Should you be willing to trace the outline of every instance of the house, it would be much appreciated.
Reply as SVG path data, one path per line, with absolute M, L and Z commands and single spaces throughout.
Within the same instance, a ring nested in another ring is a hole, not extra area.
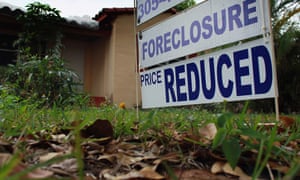
M 141 103 L 140 96 L 139 78 L 137 72 L 137 53 L 135 35 L 137 31 L 159 21 L 160 19 L 168 17 L 174 12 L 170 11 L 136 29 L 134 18 L 134 8 L 104 8 L 94 17 L 94 21 L 84 22 L 73 21 L 68 19 L 62 25 L 64 50 L 63 48 L 62 57 L 66 60 L 69 67 L 77 72 L 83 82 L 83 88 L 92 98 L 96 105 L 105 100 L 114 104 L 125 103 L 127 107 L 132 107 L 137 106 Z M 16 51 L 12 45 L 13 41 L 17 39 L 17 36 L 20 31 L 22 26 L 15 19 L 20 13 L 24 13 L 24 9 L 14 8 L 8 5 L 2 5 L 0 8 L 0 65 L 4 66 L 15 61 Z

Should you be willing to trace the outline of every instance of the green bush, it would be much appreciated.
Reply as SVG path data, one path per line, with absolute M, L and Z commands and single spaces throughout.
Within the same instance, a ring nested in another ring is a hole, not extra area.
M 44 58 L 40 58 L 36 56 L 31 56 L 27 62 L 18 63 L 15 65 L 10 65 L 10 66 L 7 72 L 6 83 L 12 90 L 13 94 L 20 97 L 22 99 L 29 99 L 33 101 L 40 101 L 42 105 L 49 106 L 64 106 L 70 104 L 78 103 L 83 97 L 79 92 L 77 87 L 80 83 L 79 77 L 73 71 L 66 68 L 64 64 L 64 60 L 61 58 L 51 57 L 45 56 Z
M 77 74 L 65 66 L 64 60 L 61 56 L 61 51 L 62 45 L 61 41 L 62 35 L 59 28 L 59 25 L 62 21 L 58 10 L 47 5 L 46 5 L 37 2 L 27 5 L 27 11 L 18 18 L 23 26 L 23 32 L 19 34 L 19 38 L 14 44 L 18 46 L 19 54 L 16 65 L 10 65 L 5 76 L 4 86 L 10 89 L 10 93 L 15 96 L 19 97 L 20 102 L 24 100 L 40 104 L 41 106 L 50 107 L 55 106 L 60 107 L 64 107 L 67 105 L 82 105 L 87 104 L 88 97 L 79 91 L 80 80 Z

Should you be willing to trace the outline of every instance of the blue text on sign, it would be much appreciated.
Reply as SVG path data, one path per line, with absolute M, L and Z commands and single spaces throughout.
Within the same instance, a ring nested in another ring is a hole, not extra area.
M 265 43 L 265 39 L 261 38 L 250 42 L 224 49 L 198 57 L 170 64 L 165 65 L 141 72 L 141 85 L 143 104 L 143 108 L 199 104 L 220 102 L 225 101 L 233 101 L 276 97 L 275 84 L 276 78 L 274 67 L 272 48 L 270 43 Z
M 263 34 L 264 32 L 262 27 L 264 26 L 262 19 L 268 20 L 267 14 L 260 14 L 260 4 L 258 0 L 230 0 L 231 5 L 224 2 L 226 1 L 211 0 L 191 9 L 185 13 L 180 14 L 165 21 L 142 32 L 138 42 L 139 50 L 139 58 L 142 68 L 148 67 L 174 59 L 211 48 L 233 42 L 238 41 Z M 215 2 L 225 3 L 226 6 L 221 6 L 213 7 Z
M 254 94 L 263 94 L 269 91 L 272 85 L 273 78 L 272 75 L 272 64 L 270 55 L 266 47 L 262 46 L 256 46 L 258 47 L 253 47 L 249 50 L 245 49 L 233 52 L 233 60 L 226 54 L 222 54 L 216 59 L 212 57 L 207 60 L 202 59 L 197 63 L 189 63 L 171 68 L 164 69 L 165 94 L 167 103 L 171 102 L 196 100 L 202 92 L 206 99 L 213 99 L 218 87 L 218 89 L 222 96 L 222 97 L 227 98 L 231 96 L 235 91 L 236 96 L 248 96 Z M 234 68 L 234 75 L 226 81 L 224 82 L 222 72 L 224 68 L 227 69 Z M 260 76 L 259 61 L 263 61 L 265 69 L 262 69 L 266 72 L 266 76 L 263 80 Z M 242 77 L 249 76 L 251 72 L 254 82 L 245 84 L 242 83 Z M 251 61 L 252 65 L 252 69 L 248 66 L 241 66 L 242 61 Z M 207 79 L 205 72 L 209 71 L 210 77 Z M 205 63 L 209 63 L 209 69 L 205 69 Z M 184 92 L 182 89 L 184 85 L 186 87 Z M 209 80 L 210 88 L 207 84 Z M 252 90 L 252 85 L 254 89 L 254 93 Z

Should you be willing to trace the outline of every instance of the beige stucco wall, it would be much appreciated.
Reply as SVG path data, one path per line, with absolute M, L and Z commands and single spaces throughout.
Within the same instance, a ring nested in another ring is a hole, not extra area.
M 105 66 L 106 52 L 106 48 L 107 48 L 105 44 L 106 39 L 104 38 L 100 38 L 93 42 L 86 50 L 89 54 L 86 57 L 86 61 L 88 61 L 86 64 L 86 73 L 89 77 L 89 78 L 85 80 L 90 80 L 89 88 L 86 88 L 92 97 L 93 96 L 97 96 L 101 97 L 105 96 L 105 82 L 106 84 L 105 77 L 105 70 L 106 70 Z
M 65 38 L 63 42 L 64 46 L 62 54 L 63 57 L 66 61 L 67 66 L 76 72 L 79 76 L 83 83 L 83 88 L 89 95 L 94 96 L 101 96 L 99 97 L 105 96 L 105 90 L 104 88 L 106 83 L 104 73 L 105 75 L 105 63 L 106 51 L 105 38 L 85 39 L 77 38 L 71 37 L 73 38 Z
M 113 102 L 116 103 L 124 102 L 129 107 L 136 105 L 136 61 L 137 63 L 136 55 L 136 51 L 135 36 L 133 16 L 125 14 L 117 17 L 113 24 L 112 44 L 113 46 L 111 49 L 113 50 L 112 55 L 114 59 L 113 86 Z
M 66 61 L 66 66 L 71 69 L 75 71 L 79 77 L 81 81 L 84 81 L 84 77 L 85 75 L 84 70 L 83 66 L 84 68 L 85 49 L 87 45 L 88 44 L 84 41 L 80 41 L 75 39 L 65 39 L 63 43 L 64 45 L 63 51 L 62 52 L 62 56 Z

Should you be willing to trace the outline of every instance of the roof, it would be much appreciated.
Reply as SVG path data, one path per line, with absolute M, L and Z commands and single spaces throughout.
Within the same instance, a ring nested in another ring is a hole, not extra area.
M 112 28 L 111 23 L 118 15 L 131 14 L 135 13 L 134 12 L 134 8 L 130 7 L 131 8 L 103 8 L 98 14 L 97 13 L 93 19 L 99 22 L 99 28 L 109 30 Z
M 18 7 L 11 5 L 7 3 L 0 2 L 0 13 L 3 14 L 7 15 L 8 16 L 14 16 L 14 17 L 18 16 L 22 14 L 24 14 L 24 10 Z
M 99 22 L 99 28 L 108 29 L 108 30 L 111 29 L 111 23 L 117 16 L 127 14 L 134 14 L 135 8 L 130 7 L 128 8 L 103 8 L 98 14 L 97 13 L 93 19 Z M 176 13 L 176 10 L 172 8 L 167 11 L 168 12 L 174 14 Z
M 63 17 L 65 24 L 67 24 L 73 26 L 78 26 L 78 27 L 90 29 L 95 30 L 99 29 L 98 22 L 94 20 L 88 16 L 78 17 L 80 16 L 72 16 L 70 17 Z M 4 2 L 0 2 L 0 15 L 6 17 L 10 19 L 14 19 L 14 20 L 20 15 L 25 13 L 26 9 Z
M 102 11 L 101 10 L 98 14 L 97 13 L 93 19 L 98 20 L 96 21 L 101 21 L 102 17 L 108 15 L 113 15 L 128 14 L 133 14 L 134 12 L 134 8 L 130 7 L 131 8 L 103 8 Z

